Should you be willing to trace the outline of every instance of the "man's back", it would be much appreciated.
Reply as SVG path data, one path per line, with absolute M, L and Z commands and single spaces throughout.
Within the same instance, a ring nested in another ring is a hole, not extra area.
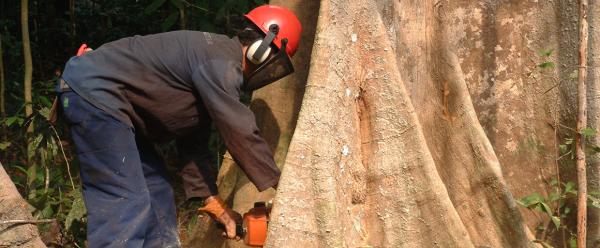
M 194 83 L 193 74 L 201 70 L 205 73 L 233 73 L 229 78 L 240 79 L 242 58 L 241 45 L 236 39 L 230 39 L 223 35 L 192 31 L 177 31 L 151 35 L 130 37 L 108 43 L 83 56 L 73 58 L 67 63 L 63 78 L 77 93 L 97 107 L 107 112 L 124 123 L 134 126 L 137 133 L 159 141 L 186 133 L 208 122 L 208 116 L 204 107 L 199 101 L 198 91 L 202 90 Z M 241 80 L 232 80 L 221 86 L 234 97 L 238 97 Z M 214 68 L 222 65 L 233 68 L 215 71 L 209 69 L 203 70 L 204 67 Z M 217 77 L 223 77 L 223 75 L 213 75 Z

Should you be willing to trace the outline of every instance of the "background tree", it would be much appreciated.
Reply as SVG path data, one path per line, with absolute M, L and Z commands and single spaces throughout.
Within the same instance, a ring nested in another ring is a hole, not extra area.
M 597 28 L 597 25 L 600 24 L 600 5 L 593 0 L 589 6 L 588 16 L 589 24 L 589 39 L 588 68 L 587 67 L 588 74 L 588 99 L 588 126 L 596 130 L 600 130 L 600 106 L 596 97 L 600 95 L 600 89 L 598 80 L 600 77 L 600 70 L 598 66 L 600 63 L 600 55 L 591 51 L 597 50 L 600 43 L 600 33 Z M 587 171 L 588 173 L 588 192 L 590 196 L 596 199 L 588 209 L 588 216 L 587 220 L 588 224 L 588 247 L 596 247 L 600 246 L 600 208 L 594 207 L 600 205 L 600 163 L 598 154 L 590 154 L 585 158 L 588 165 Z M 599 147 L 600 143 L 599 138 L 597 135 L 588 140 L 590 146 Z
M 24 87 L 25 114 L 26 117 L 32 116 L 33 112 L 32 101 L 32 70 L 33 72 L 31 50 L 29 35 L 28 0 L 21 0 L 21 23 L 22 33 L 23 55 L 25 64 L 24 79 L 23 83 Z M 28 132 L 33 132 L 33 126 L 31 123 L 28 128 Z

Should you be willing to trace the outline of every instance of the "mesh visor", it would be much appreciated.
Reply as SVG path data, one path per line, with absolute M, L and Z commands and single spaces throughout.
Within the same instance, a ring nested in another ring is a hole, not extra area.
M 273 56 L 265 62 L 249 76 L 245 81 L 242 89 L 246 91 L 252 91 L 262 87 L 278 80 L 294 72 L 293 66 L 291 61 L 289 57 L 286 52 L 286 46 L 285 42 L 282 42 L 282 47 L 277 54 Z

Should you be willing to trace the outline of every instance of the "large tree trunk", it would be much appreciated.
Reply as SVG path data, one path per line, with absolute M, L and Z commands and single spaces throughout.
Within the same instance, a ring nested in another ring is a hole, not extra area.
M 16 220 L 28 221 L 33 219 L 29 211 L 29 205 L 21 196 L 4 169 L 0 162 L 0 223 Z M 21 224 L 0 224 L 0 247 L 45 247 L 45 246 L 39 236 L 37 226 L 33 223 Z
M 391 42 L 384 20 L 390 22 L 376 9 L 373 1 L 336 2 L 322 1 L 316 44 L 309 78 L 305 98 L 276 200 L 269 236 L 269 247 L 280 247 L 286 245 L 331 247 L 367 245 L 389 247 L 466 247 L 479 246 L 502 247 L 526 247 L 531 245 L 514 202 L 503 180 L 495 154 L 478 121 L 469 96 L 458 60 L 453 53 L 446 27 L 441 24 L 448 20 L 443 16 L 436 17 L 433 1 L 410 2 L 403 6 L 383 4 L 385 10 L 403 14 L 401 29 L 397 31 L 406 40 Z M 419 82 L 411 82 L 428 94 L 415 111 L 399 70 L 404 61 L 410 64 Z M 395 50 L 402 51 L 404 60 L 397 60 Z
M 547 218 L 517 206 L 515 199 L 537 192 L 546 195 L 554 190 L 549 181 L 558 178 L 557 148 L 565 137 L 573 137 L 576 112 L 576 85 L 569 76 L 577 67 L 577 0 L 545 1 L 463 1 L 321 0 L 307 83 L 299 116 L 286 157 L 269 228 L 268 247 L 531 247 L 535 238 L 562 245 L 562 240 L 549 231 L 529 232 L 540 225 L 549 223 Z M 247 199 L 243 211 L 251 204 L 254 195 L 230 186 L 228 193 Z M 561 171 L 560 180 L 574 180 L 573 163 L 563 156 L 562 162 L 571 172 Z M 556 67 L 541 68 L 537 65 L 547 61 L 555 62 Z M 537 55 L 542 50 L 554 49 L 552 56 Z M 262 131 L 270 135 L 269 127 Z

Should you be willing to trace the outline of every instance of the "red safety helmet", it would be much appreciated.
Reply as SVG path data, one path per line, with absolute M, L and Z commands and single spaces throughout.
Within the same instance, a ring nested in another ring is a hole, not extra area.
M 300 22 L 294 13 L 287 9 L 279 6 L 269 5 L 263 5 L 252 10 L 244 16 L 262 30 L 265 35 L 269 32 L 271 25 L 276 24 L 279 29 L 277 34 L 273 40 L 273 44 L 277 45 L 277 48 L 281 49 L 283 39 L 287 39 L 286 53 L 291 57 L 294 55 L 298 47 L 299 42 L 302 30 L 301 24 Z

